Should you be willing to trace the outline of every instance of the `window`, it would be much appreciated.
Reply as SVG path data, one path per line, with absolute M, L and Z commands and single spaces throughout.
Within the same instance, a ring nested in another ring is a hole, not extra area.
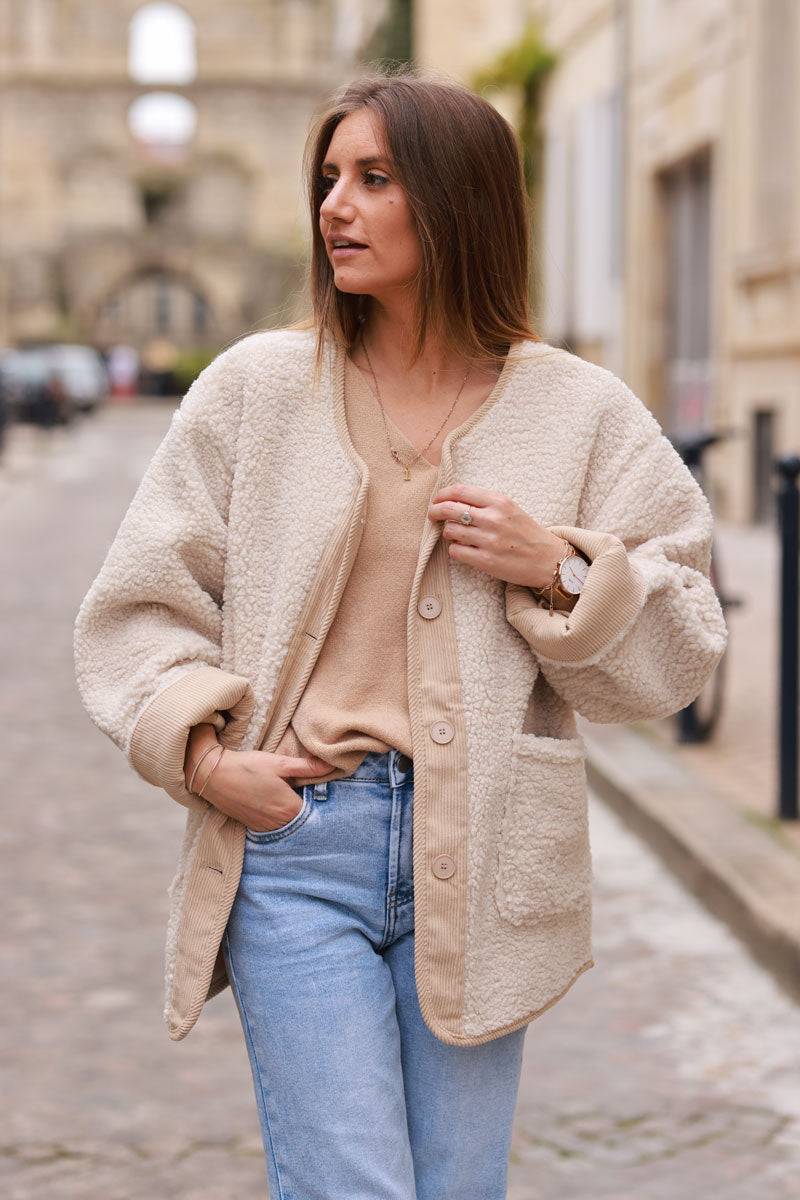
M 711 329 L 711 162 L 709 152 L 703 152 L 663 174 L 659 180 L 665 220 L 666 286 L 665 306 L 667 422 L 670 432 L 685 435 L 706 428 L 712 414 Z
M 181 85 L 191 82 L 196 76 L 195 28 L 191 17 L 178 5 L 170 3 L 150 3 L 141 8 L 131 19 L 128 60 L 130 75 L 136 82 L 150 84 L 170 84 Z
M 621 269 L 620 232 L 622 193 L 619 132 L 620 107 L 615 95 L 588 98 L 560 127 L 548 132 L 543 205 L 543 259 L 546 287 L 546 320 L 549 339 L 570 344 L 575 337 L 581 344 L 606 342 L 614 336 L 614 287 Z
M 167 92 L 150 92 L 136 99 L 130 106 L 128 117 L 129 128 L 136 140 L 147 145 L 181 148 L 191 141 L 195 130 L 197 117 L 195 106 L 185 97 Z

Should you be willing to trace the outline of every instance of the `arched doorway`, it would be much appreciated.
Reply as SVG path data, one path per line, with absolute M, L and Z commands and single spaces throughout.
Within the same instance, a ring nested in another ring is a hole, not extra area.
M 141 351 L 155 339 L 165 339 L 177 346 L 205 346 L 214 340 L 216 323 L 214 310 L 204 289 L 189 277 L 167 269 L 157 268 L 140 272 L 113 289 L 99 307 L 96 326 L 99 340 L 106 345 L 125 341 Z

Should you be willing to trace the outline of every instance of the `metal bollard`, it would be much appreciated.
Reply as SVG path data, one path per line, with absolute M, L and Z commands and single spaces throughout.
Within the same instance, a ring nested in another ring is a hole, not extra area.
M 780 479 L 777 498 L 781 548 L 781 582 L 779 700 L 779 817 L 784 820 L 798 820 L 798 693 L 799 637 L 798 622 L 800 618 L 799 592 L 800 576 L 800 498 L 798 492 L 798 477 L 800 473 L 800 456 L 788 455 L 777 460 L 774 465 Z

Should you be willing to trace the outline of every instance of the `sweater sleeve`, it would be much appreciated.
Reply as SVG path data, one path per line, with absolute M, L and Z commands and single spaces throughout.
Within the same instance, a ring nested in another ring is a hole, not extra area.
M 648 411 L 621 382 L 617 381 L 605 403 L 589 458 L 576 525 L 551 526 L 552 531 L 585 552 L 592 564 L 582 593 L 572 613 L 553 612 L 539 606 L 528 589 L 514 585 L 506 586 L 506 612 L 509 621 L 527 641 L 550 685 L 578 712 L 595 722 L 623 722 L 672 714 L 695 698 L 724 651 L 727 636 L 719 602 L 708 578 L 712 521 L 706 498 Z
M 224 584 L 228 510 L 244 384 L 242 361 L 234 346 L 207 368 L 189 390 L 136 493 L 98 575 L 81 606 L 75 629 L 76 676 L 81 697 L 91 719 L 125 752 L 136 772 L 186 806 L 203 805 L 185 787 L 183 768 L 187 736 L 192 725 L 208 720 L 223 728 L 220 740 L 231 747 L 239 744 L 255 707 L 250 681 L 221 668 L 222 603 Z

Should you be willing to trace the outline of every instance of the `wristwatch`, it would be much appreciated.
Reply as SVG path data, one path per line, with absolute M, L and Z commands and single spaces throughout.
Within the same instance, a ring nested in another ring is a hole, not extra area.
M 590 563 L 584 555 L 569 543 L 565 541 L 563 554 L 556 567 L 551 582 L 543 588 L 530 588 L 537 599 L 547 602 L 552 613 L 556 599 L 568 602 L 572 607 L 582 591 L 589 571 Z

